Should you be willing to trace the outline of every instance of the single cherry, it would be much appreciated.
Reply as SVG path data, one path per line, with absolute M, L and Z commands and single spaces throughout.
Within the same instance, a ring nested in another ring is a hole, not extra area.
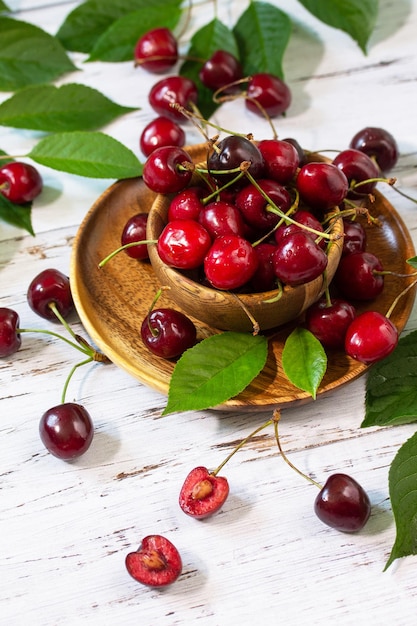
M 147 157 L 157 148 L 164 146 L 175 146 L 184 147 L 186 136 L 184 131 L 178 123 L 165 116 L 159 116 L 147 124 L 141 133 L 139 142 L 142 153 Z
M 330 349 L 337 349 L 344 348 L 345 338 L 347 329 L 355 317 L 356 313 L 355 307 L 345 300 L 339 299 L 334 299 L 329 302 L 326 297 L 322 297 L 320 300 L 309 307 L 306 312 L 305 319 L 305 324 L 307 329 L 312 332 L 325 348 Z
M 328 260 L 327 256 L 324 250 L 305 232 L 300 231 L 289 234 L 278 244 L 273 258 L 275 274 L 279 280 L 288 285 L 294 287 L 312 281 L 323 273 L 327 266 Z
M 54 321 L 59 321 L 51 307 L 53 303 L 62 317 L 66 318 L 73 309 L 74 305 L 71 292 L 69 278 L 59 270 L 52 268 L 48 268 L 39 273 L 31 282 L 27 291 L 27 300 L 30 307 L 33 311 L 43 318 Z
M 343 239 L 342 256 L 345 256 L 354 252 L 361 252 L 365 251 L 367 240 L 366 230 L 362 224 L 356 220 L 344 218 L 343 221 Z
M 371 506 L 369 498 L 367 494 L 359 483 L 347 474 L 337 473 L 330 476 L 316 498 L 314 504 L 314 510 L 318 518 L 327 525 L 340 531 L 347 532 L 355 532 L 361 530 L 365 525 L 369 518 L 371 511 Z
M 219 200 L 208 203 L 201 211 L 198 219 L 213 239 L 221 235 L 235 234 L 244 237 L 246 232 L 246 227 L 241 213 L 235 205 Z
M 258 266 L 258 258 L 253 246 L 244 238 L 234 234 L 217 237 L 213 243 L 204 260 L 204 269 L 206 277 L 210 284 L 217 289 L 226 290 L 232 290 L 241 287 L 251 279 L 255 272 Z
M 174 66 L 178 59 L 178 46 L 176 38 L 168 28 L 160 27 L 151 30 L 145 33 L 137 42 L 134 51 L 134 55 L 135 65 L 139 65 L 149 72 L 158 74 L 166 72 Z
M 265 164 L 265 177 L 274 180 L 281 184 L 286 185 L 293 179 L 295 175 L 300 162 L 300 158 L 297 150 L 292 144 L 285 140 L 273 139 L 264 139 L 258 143 L 258 148 L 264 158 Z
M 376 127 L 365 127 L 355 134 L 350 143 L 350 147 L 365 153 L 371 158 L 375 160 L 382 172 L 386 172 L 393 168 L 397 162 L 399 154 L 397 143 L 392 134 L 382 128 Z
M 245 102 L 247 109 L 256 114 L 262 116 L 266 114 L 270 117 L 276 117 L 286 112 L 290 105 L 291 101 L 291 92 L 287 84 L 275 75 L 268 73 L 257 73 L 252 75 L 248 82 L 247 95 Z
M 144 164 L 142 176 L 145 183 L 151 190 L 157 193 L 174 193 L 186 188 L 190 181 L 192 176 L 192 158 L 183 148 L 176 146 L 164 146 L 154 150 L 148 157 Z
M 12 161 L 0 167 L 0 192 L 11 202 L 15 204 L 24 204 L 29 203 L 35 199 L 41 192 L 43 188 L 43 181 L 38 171 L 34 166 L 18 161 Z
M 148 217 L 148 213 L 137 213 L 128 219 L 123 229 L 121 237 L 121 244 L 122 246 L 146 240 L 146 229 Z M 125 249 L 127 255 L 132 258 L 142 260 L 149 258 L 148 250 L 146 244 L 140 244 L 136 246 L 131 246 Z
M 349 184 L 349 195 L 356 196 L 371 194 L 376 186 L 376 181 L 380 176 L 380 171 L 373 159 L 363 152 L 351 148 L 340 152 L 333 160 L 333 164 L 337 166 L 347 177 Z
M 299 171 L 296 180 L 296 185 L 302 199 L 307 205 L 321 214 L 340 204 L 345 198 L 348 192 L 349 184 L 345 174 L 335 165 L 331 163 L 319 162 L 309 162 L 302 166 Z
M 207 193 L 203 186 L 190 186 L 174 195 L 170 202 L 168 209 L 168 221 L 171 221 L 179 219 L 189 219 L 198 220 L 199 215 L 203 207 L 201 200 Z
M 163 230 L 158 238 L 157 245 L 158 254 L 163 262 L 169 266 L 179 269 L 195 269 L 202 265 L 208 251 L 212 243 L 211 237 L 205 228 L 197 221 L 190 219 L 178 219 L 167 223 Z
M 282 217 L 276 211 L 273 205 L 283 214 L 287 213 L 291 206 L 291 196 L 285 187 L 274 180 L 266 179 L 261 178 L 256 181 L 256 186 L 251 183 L 244 186 L 236 195 L 235 201 L 236 205 L 241 212 L 246 223 L 258 230 L 262 232 L 266 232 L 274 228 Z
M 183 122 L 187 120 L 182 112 L 173 106 L 176 105 L 190 111 L 193 105 L 197 105 L 198 95 L 198 91 L 195 83 L 191 79 L 181 76 L 169 76 L 158 81 L 151 89 L 148 97 L 150 105 L 159 115 L 166 116 L 175 121 Z
M 21 345 L 21 335 L 17 331 L 19 327 L 19 316 L 17 312 L 12 309 L 5 307 L 0 307 L 0 358 L 9 357 L 20 349 Z
M 182 571 L 182 562 L 181 557 L 176 547 L 167 539 L 160 535 L 149 535 L 142 539 L 141 544 L 137 550 L 127 554 L 125 561 L 126 568 L 129 574 L 137 581 L 149 587 L 163 587 L 172 584 L 180 575 Z
M 228 135 L 215 145 L 207 160 L 207 166 L 212 178 L 221 185 L 234 181 L 239 172 L 233 171 L 238 169 L 243 162 L 250 164 L 248 171 L 255 179 L 259 179 L 263 173 L 264 169 L 264 158 L 254 142 L 244 137 L 232 135 Z M 243 187 L 247 184 L 247 180 L 244 176 L 234 184 L 233 190 Z
M 242 67 L 239 61 L 234 55 L 227 51 L 223 50 L 216 50 L 208 60 L 203 65 L 199 73 L 199 77 L 202 83 L 208 88 L 214 91 L 223 88 L 238 80 L 243 77 Z M 223 94 L 235 93 L 238 88 L 236 85 L 221 90 Z
M 152 353 L 160 357 L 167 359 L 177 358 L 186 350 L 194 345 L 196 341 L 196 328 L 192 321 L 185 315 L 179 311 L 168 308 L 161 308 L 157 309 L 153 309 L 144 319 L 141 326 L 141 337 L 143 342 Z
M 351 357 L 366 364 L 371 364 L 380 360 L 388 356 L 395 348 L 398 342 L 398 331 L 396 327 L 389 318 L 376 311 L 366 311 L 355 318 L 348 327 L 345 338 L 345 351 Z
M 371 252 L 364 251 L 360 252 L 355 252 L 342 257 L 340 261 L 334 277 L 334 283 L 341 294 L 350 301 L 355 300 L 366 301 L 374 299 L 382 292 L 384 285 L 383 267 L 378 257 Z
M 179 504 L 184 513 L 197 519 L 202 519 L 211 516 L 219 510 L 227 499 L 229 492 L 229 487 L 227 479 L 209 472 L 207 468 L 200 466 L 193 469 L 186 478 L 179 494 Z
M 41 418 L 39 426 L 39 432 L 41 440 L 44 445 L 49 452 L 58 458 L 65 460 L 71 460 L 79 457 L 87 451 L 93 439 L 94 431 L 92 420 L 87 410 L 82 406 L 75 403 L 67 402 L 54 407 L 46 411 Z

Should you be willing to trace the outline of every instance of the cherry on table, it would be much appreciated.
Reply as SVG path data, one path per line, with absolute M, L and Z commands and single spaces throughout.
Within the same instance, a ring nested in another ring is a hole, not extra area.
M 393 135 L 383 128 L 377 127 L 365 127 L 355 134 L 350 143 L 351 148 L 359 150 L 375 160 L 382 172 L 386 172 L 393 168 L 397 162 L 399 154 L 397 143 Z
M 322 297 L 321 299 L 309 307 L 306 312 L 305 319 L 306 328 L 315 335 L 315 336 L 325 348 L 334 349 L 344 348 L 345 338 L 348 327 L 355 317 L 356 313 L 355 307 L 347 301 L 339 298 L 335 298 L 328 302 L 326 297 Z
M 154 150 L 148 157 L 144 164 L 142 173 L 143 179 L 148 188 L 157 193 L 174 193 L 182 190 L 188 186 L 192 176 L 192 159 L 188 152 L 179 146 L 162 146 Z
M 334 277 L 334 283 L 341 294 L 349 300 L 355 300 L 366 301 L 374 299 L 382 292 L 384 285 L 383 267 L 381 261 L 375 254 L 365 251 L 359 251 L 343 256 L 340 261 Z
M 197 519 L 203 519 L 212 515 L 220 509 L 228 497 L 229 491 L 229 487 L 227 479 L 209 472 L 206 467 L 200 466 L 194 468 L 187 476 L 180 491 L 179 498 L 179 504 L 182 511 L 188 515 Z
M 348 355 L 354 359 L 369 365 L 386 357 L 395 349 L 398 343 L 398 330 L 391 320 L 384 315 L 376 311 L 367 311 L 357 316 L 351 323 L 347 329 L 345 339 L 345 350 Z
M 29 203 L 35 199 L 41 192 L 43 188 L 43 180 L 37 169 L 32 165 L 18 161 L 12 161 L 0 167 L 0 192 L 11 202 L 15 204 L 24 204 Z
M 50 453 L 58 458 L 65 460 L 71 460 L 79 457 L 87 451 L 90 446 L 93 439 L 94 431 L 93 423 L 90 414 L 82 405 L 71 402 L 67 402 L 48 409 L 41 418 L 39 425 L 39 432 L 42 443 Z
M 30 307 L 33 311 L 43 318 L 54 321 L 59 321 L 52 309 L 50 304 L 54 304 L 62 317 L 66 318 L 73 309 L 74 305 L 71 292 L 69 279 L 65 274 L 58 270 L 53 268 L 48 268 L 39 273 L 31 282 L 27 291 L 27 300 Z
M 122 246 L 146 240 L 146 229 L 148 217 L 148 213 L 137 213 L 128 219 L 123 229 L 121 237 L 121 244 Z M 144 260 L 149 258 L 148 249 L 146 244 L 140 244 L 136 246 L 131 246 L 125 249 L 126 254 L 130 257 L 135 259 Z
M 150 351 L 157 356 L 167 359 L 171 359 L 179 357 L 183 352 L 194 345 L 196 341 L 196 328 L 193 322 L 183 313 L 174 309 L 168 308 L 160 308 L 158 309 L 153 309 L 144 319 L 141 326 L 141 337 L 143 342 Z
M 231 290 L 236 289 L 242 286 L 250 280 L 254 274 L 258 266 L 258 258 L 253 246 L 244 238 L 240 236 L 231 234 L 221 236 L 215 239 L 204 260 L 204 270 L 206 278 L 213 287 L 223 290 Z
M 151 89 L 148 96 L 150 106 L 160 115 L 166 116 L 175 121 L 183 122 L 187 120 L 182 112 L 176 109 L 173 105 L 178 105 L 190 112 L 192 105 L 197 105 L 198 95 L 197 85 L 191 79 L 181 76 L 169 76 L 158 81 Z
M 142 153 L 147 157 L 157 148 L 164 146 L 175 146 L 184 147 L 186 136 L 184 131 L 178 123 L 165 116 L 159 116 L 147 124 L 141 133 L 139 143 Z
M 314 504 L 314 510 L 317 516 L 322 522 L 331 527 L 344 532 L 355 532 L 361 530 L 365 525 L 369 518 L 371 511 L 371 506 L 369 498 L 362 486 L 354 479 L 348 475 L 341 473 L 337 473 L 330 476 L 316 498 Z
M 248 110 L 260 116 L 264 116 L 265 112 L 269 117 L 276 117 L 284 113 L 289 108 L 291 101 L 291 92 L 287 84 L 278 77 L 269 73 L 254 73 L 249 80 L 245 104 Z
M 157 243 L 157 250 L 160 258 L 166 265 L 180 269 L 195 269 L 202 265 L 212 243 L 212 239 L 207 231 L 198 221 L 190 219 L 179 219 L 168 222 L 159 236 Z
M 125 565 L 128 572 L 135 580 L 149 587 L 163 587 L 172 584 L 180 575 L 182 571 L 182 559 L 177 549 L 172 542 L 163 536 L 159 535 L 149 535 L 144 538 L 136 551 L 128 553 L 125 560 Z
M 0 307 L 0 358 L 9 357 L 20 349 L 21 345 L 21 335 L 16 331 L 18 330 L 20 321 L 18 313 L 12 309 L 5 307 Z
M 138 65 L 149 72 L 158 74 L 166 72 L 174 66 L 178 59 L 178 44 L 176 39 L 172 32 L 167 28 L 163 27 L 159 27 L 146 32 L 137 42 L 134 49 L 134 55 L 135 65 Z
M 214 91 L 216 91 L 224 87 L 228 87 L 222 90 L 222 94 L 228 94 L 236 92 L 239 88 L 237 85 L 229 86 L 232 83 L 243 77 L 242 67 L 239 61 L 234 55 L 227 51 L 223 50 L 216 50 L 208 60 L 203 65 L 199 73 L 199 77 L 202 83 L 208 88 Z

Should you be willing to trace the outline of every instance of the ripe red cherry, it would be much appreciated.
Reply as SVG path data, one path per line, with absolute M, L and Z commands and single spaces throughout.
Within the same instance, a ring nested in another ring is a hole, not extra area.
M 357 221 L 344 218 L 343 221 L 343 240 L 342 255 L 344 256 L 352 253 L 365 251 L 367 239 L 366 231 L 361 223 Z
M 168 223 L 163 230 L 158 239 L 157 246 L 158 253 L 162 261 L 169 266 L 179 269 L 194 269 L 200 266 L 203 262 L 212 242 L 210 235 L 203 226 L 194 220 L 189 219 L 187 220 L 174 220 Z
M 171 199 L 168 209 L 168 221 L 172 221 L 178 219 L 189 219 L 198 220 L 200 212 L 203 208 L 201 200 L 207 192 L 201 186 L 190 186 L 179 192 Z
M 166 116 L 175 121 L 183 122 L 186 121 L 186 116 L 171 105 L 177 104 L 185 109 L 190 110 L 190 106 L 197 104 L 198 96 L 197 88 L 195 84 L 192 80 L 182 76 L 170 76 L 157 82 L 151 89 L 148 97 L 151 107 L 160 115 Z
M 194 345 L 196 341 L 196 328 L 192 321 L 184 314 L 173 309 L 167 308 L 161 308 L 159 309 L 153 309 L 144 319 L 141 326 L 141 337 L 143 342 L 152 353 L 160 357 L 167 359 L 175 358 L 179 356 L 186 350 Z
M 267 196 L 282 213 L 286 213 L 291 208 L 291 196 L 285 187 L 276 181 L 268 179 L 257 179 L 257 186 L 249 184 L 242 188 L 236 195 L 235 201 L 236 205 L 241 212 L 246 223 L 260 231 L 268 231 L 274 228 L 281 218 L 277 213 L 270 210 L 271 206 L 266 199 L 262 192 L 264 192 Z
M 246 138 L 229 134 L 216 145 L 216 149 L 212 151 L 207 160 L 208 169 L 212 177 L 218 184 L 223 185 L 233 180 L 238 174 L 229 171 L 239 167 L 242 162 L 250 162 L 249 173 L 256 179 L 261 178 L 264 168 L 264 160 L 260 152 L 255 143 Z M 243 187 L 247 184 L 247 179 L 243 176 L 237 183 L 233 185 L 233 190 Z
M 65 460 L 71 460 L 79 457 L 87 451 L 92 441 L 94 432 L 92 420 L 87 410 L 81 405 L 74 403 L 65 403 L 47 410 L 43 415 L 40 421 L 39 430 L 41 441 L 49 452 L 58 458 Z
M 334 165 L 330 163 L 318 162 L 310 162 L 302 166 L 297 176 L 296 183 L 297 188 L 303 201 L 312 208 L 323 213 L 334 207 L 339 205 L 345 198 L 347 194 L 349 185 L 345 174 Z
M 157 193 L 174 193 L 186 188 L 192 178 L 192 169 L 182 168 L 183 164 L 191 164 L 192 160 L 189 154 L 183 148 L 176 146 L 166 146 L 155 149 L 149 156 L 143 167 L 143 179 L 146 185 L 153 191 Z
M 181 557 L 176 547 L 167 539 L 160 535 L 149 535 L 142 539 L 141 544 L 137 550 L 127 554 L 125 561 L 126 568 L 129 574 L 137 581 L 149 587 L 163 587 L 172 584 L 180 575 L 182 571 L 182 562 Z
M 204 269 L 206 277 L 210 284 L 217 289 L 226 290 L 232 290 L 241 287 L 251 279 L 257 268 L 258 264 L 258 258 L 252 245 L 245 239 L 237 235 L 225 235 L 217 238 L 213 243 L 204 260 Z
M 339 299 L 333 299 L 329 305 L 325 297 L 323 297 L 317 302 L 310 306 L 306 312 L 305 321 L 306 328 L 313 333 L 325 348 L 332 349 L 338 349 L 344 347 L 346 331 L 356 314 L 355 307 L 347 301 Z
M 327 266 L 328 258 L 324 251 L 309 235 L 301 231 L 292 233 L 283 238 L 281 242 L 277 244 L 277 248 L 274 254 L 274 270 L 277 278 L 285 284 L 295 286 L 309 282 L 321 275 Z
M 198 220 L 204 227 L 213 239 L 222 235 L 236 234 L 243 237 L 246 231 L 246 227 L 241 213 L 235 205 L 219 200 L 207 204 L 200 212 Z
M 43 187 L 43 181 L 37 169 L 31 165 L 17 161 L 12 161 L 0 167 L 0 192 L 11 202 L 15 204 L 22 204 L 29 203 L 35 199 L 41 192 Z
M 348 327 L 345 338 L 345 351 L 351 357 L 366 364 L 371 364 L 384 358 L 390 354 L 395 348 L 398 342 L 398 333 L 397 329 L 390 319 L 376 311 L 366 311 L 355 318 Z
M 200 466 L 193 469 L 186 478 L 179 494 L 179 504 L 182 511 L 188 515 L 197 519 L 202 519 L 211 516 L 219 510 L 227 499 L 229 492 L 229 487 L 227 479 L 210 473 L 207 468 Z
M 173 34 L 168 28 L 160 27 L 149 31 L 142 36 L 135 45 L 134 53 L 135 65 L 139 65 L 144 69 L 152 73 L 164 73 L 174 66 L 178 59 L 178 48 L 177 41 Z
M 69 278 L 57 269 L 50 268 L 42 271 L 31 281 L 27 291 L 27 300 L 30 307 L 33 311 L 43 318 L 54 321 L 59 321 L 51 308 L 50 304 L 54 304 L 62 317 L 66 318 L 73 309 L 74 306 L 71 292 Z
M 346 474 L 338 473 L 330 476 L 316 498 L 314 504 L 314 510 L 317 516 L 322 522 L 331 527 L 343 532 L 355 532 L 361 530 L 365 525 L 369 518 L 371 511 L 371 506 L 369 498 L 363 487 L 355 480 Z
M 143 154 L 147 157 L 157 148 L 164 146 L 184 146 L 186 137 L 183 129 L 173 120 L 165 116 L 159 116 L 146 125 L 140 136 L 140 148 Z
M 350 143 L 351 148 L 359 150 L 375 160 L 382 172 L 386 172 L 393 168 L 397 162 L 399 153 L 396 141 L 392 134 L 384 129 L 377 127 L 365 127 L 355 134 Z
M 295 175 L 300 161 L 299 155 L 295 147 L 287 141 L 276 139 L 266 139 L 258 142 L 258 148 L 264 158 L 265 164 L 265 177 L 274 180 L 281 184 L 285 185 L 291 181 Z
M 16 331 L 19 327 L 19 315 L 12 309 L 5 307 L 0 307 L 0 358 L 8 357 L 18 351 L 21 346 L 21 335 Z
M 148 213 L 137 213 L 128 219 L 123 229 L 121 237 L 121 245 L 123 246 L 129 244 L 146 240 L 146 229 L 148 217 Z M 140 245 L 130 247 L 125 249 L 126 254 L 131 258 L 143 260 L 149 258 L 147 246 L 146 244 L 138 244 Z
M 380 176 L 380 172 L 375 162 L 366 154 L 358 150 L 352 149 L 342 150 L 334 159 L 333 163 L 344 173 L 348 180 L 350 188 L 349 192 L 352 196 L 371 194 L 376 186 L 376 179 Z M 356 185 L 359 183 L 364 183 L 364 181 L 370 181 L 365 184 Z
M 243 76 L 242 67 L 239 61 L 234 55 L 227 51 L 223 50 L 217 50 L 212 55 L 203 65 L 199 73 L 199 77 L 202 83 L 208 88 L 214 91 L 226 86 L 233 82 L 238 80 Z M 222 90 L 223 95 L 235 92 L 239 88 L 235 86 Z
M 285 236 L 294 232 L 304 232 L 310 236 L 313 240 L 317 240 L 318 235 L 311 231 L 306 229 L 305 226 L 318 232 L 323 232 L 322 224 L 319 221 L 311 212 L 301 209 L 291 216 L 297 223 L 284 224 L 284 223 L 277 228 L 274 233 L 275 242 L 280 243 Z M 325 239 L 321 239 L 319 242 L 320 247 L 324 248 L 326 247 L 326 243 Z
M 264 116 L 264 111 L 271 117 L 275 117 L 282 114 L 289 108 L 291 101 L 291 92 L 287 84 L 278 77 L 268 73 L 257 73 L 252 76 L 248 82 L 247 95 L 245 102 L 247 109 L 260 116 Z M 257 104 L 261 105 L 261 108 Z
M 357 300 L 366 301 L 374 299 L 382 292 L 384 284 L 384 277 L 380 272 L 384 270 L 378 257 L 372 253 L 364 251 L 362 252 L 355 252 L 342 257 L 340 261 L 333 281 L 342 295 L 349 300 Z

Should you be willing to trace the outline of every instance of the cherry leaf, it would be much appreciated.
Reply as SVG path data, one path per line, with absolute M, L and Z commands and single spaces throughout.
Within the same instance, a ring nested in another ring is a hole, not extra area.
M 92 178 L 102 178 L 119 179 L 140 176 L 142 172 L 142 165 L 132 151 L 112 137 L 100 132 L 74 131 L 76 132 L 65 132 L 47 136 L 38 143 L 27 156 L 38 163 L 57 170 Z
M 263 72 L 274 74 L 282 79 L 284 75 L 282 64 L 283 56 L 291 35 L 292 23 L 288 15 L 270 3 L 262 2 L 251 2 L 249 6 L 239 18 L 233 30 L 239 47 L 240 57 L 246 75 Z
M 378 14 L 378 0 L 333 0 L 330 2 L 324 2 L 321 0 L 299 0 L 307 10 L 324 23 L 347 33 L 352 39 L 356 41 L 363 52 L 366 53 L 367 44 L 375 26 L 376 21 Z
M 366 383 L 365 414 L 361 427 L 398 425 L 417 421 L 417 330 L 401 337 L 397 346 L 391 354 L 380 362 L 375 363 L 369 371 Z
M 410 258 L 407 261 L 408 264 L 415 269 L 417 269 L 417 256 Z
M 416 488 L 417 472 L 417 433 L 415 433 L 399 449 L 390 466 L 389 475 L 389 489 L 391 504 L 396 526 L 396 538 L 388 560 L 385 566 L 384 571 L 391 565 L 394 560 L 405 556 L 417 554 L 417 492 Z
M 215 407 L 237 395 L 247 387 L 263 368 L 266 362 L 267 354 L 267 339 L 263 336 L 228 331 L 205 338 L 193 347 L 185 351 L 175 366 L 169 387 L 168 402 L 163 414 L 167 414 L 180 411 L 199 410 Z
M 31 219 L 31 202 L 23 205 L 17 205 L 11 202 L 4 196 L 0 193 L 0 219 L 9 224 L 25 230 L 34 237 L 34 232 Z
M 321 344 L 311 332 L 306 329 L 301 327 L 296 327 L 291 333 L 286 340 L 282 354 L 282 363 L 283 369 L 288 379 L 298 388 L 311 394 L 315 400 L 318 388 L 327 368 L 327 356 Z
M 0 124 L 11 127 L 55 132 L 78 130 L 93 130 L 105 125 L 121 115 L 128 113 L 137 109 L 116 104 L 95 89 L 81 84 L 72 83 L 63 85 L 59 87 L 52 85 L 33 86 L 21 89 L 7 100 L 0 104 Z M 74 111 L 78 112 L 74 116 Z
M 10 8 L 1 0 L 0 1 L 0 12 L 11 12 Z
M 38 27 L 25 22 L 2 16 L 0 20 L 0 91 L 14 91 L 25 86 L 49 82 L 59 77 L 65 73 L 73 71 L 77 69 L 67 55 L 64 49 L 58 40 Z

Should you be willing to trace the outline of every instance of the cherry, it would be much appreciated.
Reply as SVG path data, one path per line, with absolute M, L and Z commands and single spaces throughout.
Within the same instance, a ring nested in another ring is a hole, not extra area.
M 146 240 L 146 229 L 148 217 L 148 213 L 137 213 L 128 219 L 123 229 L 121 237 L 121 245 L 124 246 L 132 243 Z M 143 260 L 149 258 L 147 245 L 143 244 L 129 247 L 125 249 L 126 254 L 131 258 Z
M 273 261 L 273 256 L 276 250 L 276 245 L 267 242 L 263 242 L 253 247 L 258 258 L 258 267 L 250 281 L 250 287 L 256 292 L 270 291 L 276 287 L 276 278 Z
M 374 299 L 382 292 L 384 284 L 384 277 L 381 273 L 383 269 L 382 265 L 377 256 L 372 253 L 365 251 L 349 254 L 341 258 L 333 281 L 342 295 L 349 300 L 358 300 L 365 301 Z
M 176 547 L 167 539 L 160 535 L 149 535 L 142 539 L 141 544 L 137 550 L 127 554 L 125 561 L 126 568 L 129 574 L 137 581 L 147 586 L 154 587 L 164 587 L 174 582 L 180 575 L 182 571 L 182 562 L 181 557 Z
M 378 312 L 374 311 L 367 311 L 357 316 L 351 323 L 347 330 L 345 340 L 345 351 L 351 357 L 366 364 L 371 364 L 384 358 L 390 354 L 398 344 L 398 333 L 397 329 L 390 319 Z
M 186 137 L 183 129 L 173 120 L 165 116 L 159 116 L 146 125 L 141 134 L 139 144 L 142 152 L 147 158 L 157 147 L 168 146 L 184 146 Z
M 158 356 L 166 359 L 170 359 L 178 357 L 186 350 L 194 345 L 196 341 L 196 328 L 192 321 L 185 315 L 179 311 L 168 308 L 160 308 L 158 309 L 153 309 L 144 319 L 141 326 L 141 337 L 143 342 L 152 353 Z
M 192 160 L 190 156 L 183 148 L 176 146 L 164 146 L 154 150 L 148 157 L 144 164 L 142 174 L 145 184 L 153 191 L 157 193 L 174 193 L 186 188 L 192 177 Z
M 18 161 L 12 161 L 0 167 L 0 192 L 11 202 L 15 204 L 22 204 L 29 203 L 37 197 L 41 193 L 43 186 L 43 181 L 37 169 L 31 165 Z
M 234 55 L 227 51 L 223 50 L 216 50 L 208 60 L 203 65 L 199 73 L 199 77 L 202 83 L 208 88 L 214 91 L 225 87 L 238 80 L 243 77 L 242 67 L 239 61 Z M 229 94 L 235 92 L 239 88 L 235 85 L 222 90 L 222 93 Z
M 244 238 L 234 234 L 217 237 L 213 243 L 204 260 L 204 268 L 205 274 L 210 284 L 217 289 L 226 290 L 231 290 L 236 289 L 242 286 L 250 280 L 258 267 L 258 258 L 253 246 Z
M 327 525 L 340 531 L 347 532 L 355 532 L 362 529 L 368 520 L 371 512 L 371 506 L 369 498 L 367 494 L 359 483 L 351 477 L 345 474 L 337 473 L 330 476 L 316 498 L 314 504 L 314 510 L 318 518 Z
M 134 51 L 135 65 L 139 65 L 149 72 L 157 74 L 166 72 L 175 65 L 178 59 L 178 49 L 177 40 L 169 29 L 164 27 L 160 27 L 149 31 L 142 36 L 137 42 Z
M 199 215 L 203 207 L 201 200 L 206 193 L 203 187 L 199 186 L 190 186 L 179 192 L 171 199 L 168 209 L 168 221 L 179 219 L 189 219 L 198 220 Z
M 264 158 L 265 164 L 265 176 L 276 181 L 281 184 L 285 185 L 291 181 L 295 175 L 300 162 L 300 158 L 297 150 L 292 144 L 285 140 L 273 139 L 264 139 L 258 143 L 258 148 Z
M 318 237 L 317 232 L 323 232 L 324 230 L 322 225 L 316 217 L 311 212 L 301 209 L 296 211 L 292 218 L 296 223 L 292 223 L 288 224 L 284 223 L 277 228 L 274 233 L 274 236 L 276 243 L 280 243 L 285 236 L 294 232 L 304 232 L 310 236 L 316 241 Z M 319 241 L 320 247 L 325 248 L 326 242 L 324 238 Z M 315 233 L 305 228 L 314 229 Z
M 377 127 L 365 127 L 355 134 L 350 143 L 350 147 L 365 153 L 370 157 L 375 160 L 382 172 L 388 171 L 394 167 L 398 159 L 399 152 L 395 138 L 387 130 Z
M 150 105 L 159 115 L 166 116 L 175 121 L 186 121 L 183 113 L 172 105 L 177 105 L 189 111 L 192 106 L 197 104 L 198 94 L 196 84 L 191 79 L 181 76 L 170 76 L 162 79 L 152 86 L 148 97 Z
M 291 207 L 291 196 L 285 187 L 276 181 L 268 179 L 258 179 L 256 185 L 251 183 L 242 188 L 237 194 L 235 200 L 236 205 L 241 212 L 246 223 L 255 228 L 261 231 L 268 231 L 274 228 L 281 218 L 280 215 L 272 210 L 272 205 L 267 202 L 264 193 L 271 201 L 282 213 L 286 213 Z
M 258 115 L 264 116 L 266 112 L 269 117 L 275 117 L 284 113 L 290 105 L 291 101 L 291 92 L 287 84 L 279 78 L 269 73 L 258 73 L 252 75 L 248 82 L 247 95 L 245 102 L 247 109 Z
M 2 358 L 10 356 L 19 350 L 21 346 L 21 335 L 16 331 L 19 327 L 19 315 L 12 309 L 5 307 L 0 307 L 0 358 Z
M 340 299 L 333 299 L 330 303 L 325 296 L 306 310 L 305 323 L 307 329 L 312 332 L 325 348 L 332 349 L 339 349 L 344 347 L 346 331 L 348 327 L 355 317 L 356 313 L 355 307 L 347 301 Z
M 201 224 L 194 220 L 188 219 L 169 221 L 158 238 L 157 247 L 158 253 L 162 261 L 169 266 L 181 269 L 194 269 L 198 267 L 202 264 L 211 245 L 212 241 L 208 232 Z
M 43 318 L 54 321 L 59 321 L 51 306 L 53 304 L 63 318 L 67 317 L 72 310 L 74 305 L 70 288 L 69 278 L 57 269 L 50 268 L 42 271 L 31 281 L 27 291 L 27 300 L 30 307 L 33 311 Z
M 238 172 L 231 173 L 230 170 L 235 170 L 244 162 L 250 163 L 248 171 L 255 179 L 259 179 L 263 173 L 265 164 L 261 153 L 254 142 L 244 137 L 233 135 L 228 135 L 213 147 L 214 149 L 209 156 L 207 160 L 207 166 L 212 178 L 221 185 L 231 182 L 236 178 Z M 243 177 L 233 185 L 233 189 L 240 188 L 247 184 L 247 178 Z
M 360 252 L 365 251 L 367 239 L 366 231 L 361 223 L 357 221 L 344 218 L 343 221 L 343 239 L 342 256 L 356 252 Z
M 227 479 L 209 472 L 206 467 L 199 466 L 194 468 L 188 475 L 185 480 L 179 495 L 179 504 L 184 513 L 197 519 L 202 519 L 211 516 L 219 510 L 227 499 L 229 492 L 229 487 Z
M 333 164 L 337 166 L 347 177 L 350 187 L 349 194 L 358 195 L 362 195 L 371 194 L 376 185 L 376 180 L 380 175 L 379 169 L 374 161 L 366 153 L 353 149 L 348 149 L 340 152 L 333 160 Z M 368 180 L 367 184 L 358 184 Z
M 213 239 L 221 235 L 235 234 L 243 237 L 246 231 L 246 227 L 241 213 L 235 205 L 219 200 L 207 204 L 200 212 L 198 220 L 204 227 Z
M 312 281 L 323 273 L 327 266 L 328 259 L 326 254 L 322 248 L 305 232 L 300 231 L 289 234 L 285 237 L 277 245 L 273 260 L 275 273 L 278 279 L 284 283 L 293 287 L 302 284 Z
M 51 408 L 44 413 L 40 421 L 39 430 L 41 441 L 49 452 L 58 458 L 65 460 L 69 460 L 77 458 L 86 452 L 92 442 L 94 431 L 93 425 L 89 412 L 82 406 L 75 403 L 67 402 Z
M 291 137 L 287 137 L 281 140 L 291 144 L 296 150 L 298 155 L 299 161 L 299 165 L 300 167 L 306 163 L 306 154 L 304 150 L 300 144 L 295 138 Z
M 345 174 L 335 165 L 331 163 L 319 162 L 309 162 L 302 166 L 299 171 L 296 180 L 296 185 L 302 199 L 308 205 L 313 209 L 323 213 L 334 207 L 339 205 L 345 198 L 348 192 L 349 184 Z

